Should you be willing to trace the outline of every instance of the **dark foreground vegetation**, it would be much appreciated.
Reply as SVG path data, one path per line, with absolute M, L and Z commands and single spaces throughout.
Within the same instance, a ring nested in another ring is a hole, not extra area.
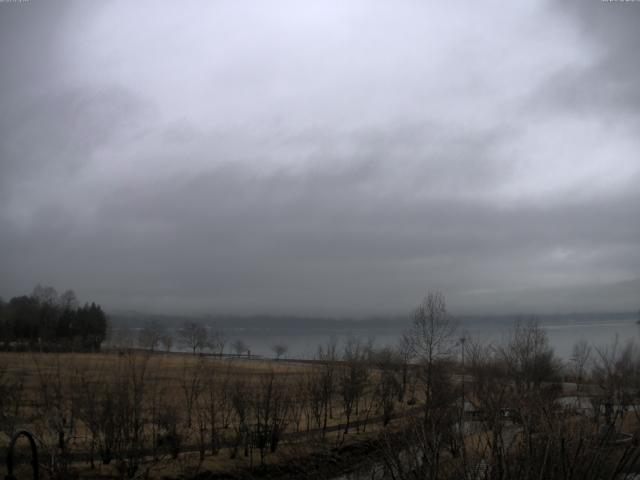
M 6 304 L 0 297 L 0 346 L 3 350 L 76 351 L 97 351 L 105 339 L 107 332 L 107 318 L 101 307 L 93 303 L 81 306 L 72 290 L 68 290 L 59 295 L 53 287 L 37 285 L 31 295 L 13 297 Z
M 209 479 L 287 478 L 306 479 L 336 478 L 347 471 L 351 478 L 392 479 L 631 479 L 639 471 L 640 379 L 640 355 L 634 343 L 596 347 L 579 341 L 569 362 L 557 360 L 544 331 L 533 320 L 518 323 L 500 345 L 483 345 L 459 333 L 441 294 L 429 294 L 416 310 L 410 327 L 398 346 L 375 350 L 369 342 L 353 337 L 342 346 L 331 340 L 319 347 L 314 362 L 252 360 L 237 356 L 204 355 L 180 354 L 124 349 L 100 353 L 0 353 L 0 425 L 5 443 L 20 428 L 35 432 L 41 452 L 42 470 L 48 478 L 188 478 Z

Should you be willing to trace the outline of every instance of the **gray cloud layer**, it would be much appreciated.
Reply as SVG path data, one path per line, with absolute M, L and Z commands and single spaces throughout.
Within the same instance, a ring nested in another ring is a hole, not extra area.
M 0 4 L 0 264 L 0 292 L 7 297 L 27 290 L 38 281 L 76 289 L 82 297 L 99 299 L 109 307 L 178 312 L 258 312 L 342 315 L 389 313 L 411 309 L 427 288 L 443 289 L 456 312 L 572 311 L 636 309 L 640 300 L 640 193 L 638 55 L 640 5 L 629 3 L 577 2 L 559 4 L 536 1 L 459 6 L 354 1 L 315 3 L 281 1 L 272 5 L 243 2 L 167 3 L 151 10 L 142 2 L 91 2 Z

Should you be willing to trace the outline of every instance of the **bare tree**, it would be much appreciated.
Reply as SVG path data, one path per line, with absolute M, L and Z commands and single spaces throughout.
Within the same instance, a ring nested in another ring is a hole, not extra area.
M 245 381 L 242 378 L 238 377 L 229 385 L 230 389 L 230 401 L 233 408 L 235 419 L 233 423 L 235 430 L 235 439 L 230 454 L 231 459 L 237 456 L 239 447 L 244 446 L 244 456 L 249 456 L 250 443 L 250 428 L 249 421 L 251 413 L 252 403 L 250 400 L 251 395 Z
M 69 392 L 76 389 L 70 384 L 76 375 L 70 375 L 66 372 L 58 354 L 46 362 L 42 362 L 38 356 L 33 357 L 38 376 L 37 384 L 40 413 L 45 420 L 41 425 L 45 431 L 39 433 L 41 438 L 53 440 L 52 444 L 45 445 L 53 459 L 52 471 L 56 475 L 66 475 L 69 459 L 69 440 L 73 435 L 75 427 L 77 410 L 76 398 L 70 396 Z
M 441 292 L 429 292 L 414 312 L 413 321 L 408 340 L 421 368 L 425 393 L 425 400 L 427 407 L 433 394 L 434 381 L 436 377 L 436 370 L 443 361 L 447 360 L 451 357 L 455 343 L 455 332 L 458 324 L 448 315 L 445 299 Z
M 540 386 L 541 382 L 553 379 L 559 371 L 559 364 L 555 358 L 553 349 L 550 345 L 546 332 L 539 325 L 537 319 L 534 317 L 525 322 L 518 321 L 515 326 L 506 345 L 502 346 L 499 351 L 509 370 L 516 387 L 520 391 L 529 391 Z
M 80 306 L 76 296 L 75 292 L 70 289 L 64 292 L 60 295 L 58 299 L 58 303 L 62 310 L 69 310 L 76 309 Z
M 279 360 L 282 356 L 286 354 L 288 350 L 288 346 L 286 344 L 280 343 L 272 346 L 271 349 L 274 353 L 276 356 L 276 360 Z
M 471 339 L 466 341 L 467 365 L 472 378 L 470 397 L 473 408 L 472 413 L 476 413 L 482 425 L 481 434 L 477 436 L 477 440 L 473 446 L 478 456 L 491 467 L 491 471 L 495 472 L 496 478 L 504 478 L 506 458 L 506 451 L 510 445 L 505 445 L 505 430 L 509 419 L 504 415 L 506 407 L 512 404 L 512 387 L 505 364 L 501 355 L 490 345 L 485 345 Z
M 0 397 L 3 401 L 0 401 L 0 431 L 4 433 L 11 439 L 21 421 L 20 409 L 23 404 L 25 391 L 24 384 L 25 382 L 24 375 L 11 375 L 6 366 L 2 365 L 0 368 Z
M 248 351 L 248 347 L 246 343 L 240 339 L 237 340 L 232 343 L 232 347 L 235 352 L 238 356 L 240 356 L 246 352 Z
M 286 387 L 273 371 L 271 371 L 262 377 L 259 385 L 253 396 L 253 430 L 252 434 L 254 442 L 260 453 L 261 464 L 264 464 L 265 456 L 268 450 L 275 454 L 282 433 L 284 429 L 290 402 L 290 398 Z
M 124 357 L 123 371 L 116 372 L 116 378 L 112 385 L 115 396 L 116 455 L 117 467 L 122 477 L 133 478 L 137 475 L 146 457 L 144 448 L 146 437 L 145 422 L 145 386 L 147 382 L 149 355 L 130 353 Z
M 161 336 L 160 341 L 166 353 L 170 352 L 173 345 L 174 339 L 172 334 L 168 332 L 165 331 L 163 335 Z
M 204 375 L 204 364 L 200 361 L 194 364 L 185 359 L 180 377 L 180 388 L 182 392 L 183 405 L 186 416 L 185 422 L 187 429 L 192 429 L 193 411 L 197 404 L 198 399 L 203 389 Z
M 41 284 L 37 284 L 34 288 L 31 296 L 35 299 L 40 303 L 50 305 L 58 305 L 58 294 L 55 288 L 48 286 L 42 286 Z
M 601 389 L 601 393 L 596 400 L 600 400 L 601 407 L 604 407 L 605 421 L 608 427 L 622 426 L 627 407 L 632 404 L 632 392 L 638 387 L 638 368 L 639 358 L 637 346 L 631 341 L 621 347 L 617 336 L 610 346 L 597 347 L 592 374 L 595 381 Z
M 209 335 L 208 347 L 212 353 L 216 354 L 222 358 L 227 341 L 226 337 L 223 331 L 219 330 L 216 330 Z
M 189 321 L 184 323 L 183 327 L 178 332 L 180 340 L 183 346 L 191 350 L 194 355 L 199 351 L 206 347 L 208 340 L 208 333 L 206 328 L 198 323 Z
M 411 333 L 406 331 L 401 337 L 396 347 L 398 363 L 401 374 L 401 387 L 398 391 L 398 401 L 403 401 L 406 397 L 410 382 L 411 381 L 410 376 L 411 373 L 410 368 L 411 362 L 415 355 Z M 409 401 L 413 402 L 415 393 L 412 388 L 412 390 Z M 411 385 L 415 385 L 414 381 Z
M 414 312 L 411 327 L 406 336 L 406 341 L 412 350 L 423 391 L 424 406 L 421 415 L 413 417 L 406 427 L 414 444 L 420 448 L 422 461 L 416 468 L 421 478 L 438 478 L 442 468 L 442 452 L 446 442 L 452 438 L 453 426 L 457 419 L 455 404 L 457 396 L 451 382 L 450 368 L 449 364 L 453 357 L 456 338 L 455 334 L 457 325 L 453 318 L 448 314 L 444 296 L 439 292 L 428 292 Z
M 223 414 L 223 409 L 221 405 L 225 398 L 225 392 L 227 385 L 218 381 L 217 375 L 212 370 L 207 372 L 204 380 L 203 403 L 202 409 L 208 426 L 209 436 L 209 446 L 213 455 L 217 454 L 220 446 L 220 435 L 219 430 L 224 426 Z
M 144 449 L 149 439 L 148 434 L 155 436 L 154 428 L 144 428 L 147 424 L 146 408 L 147 402 L 146 392 L 147 386 L 155 382 L 149 380 L 148 365 L 150 356 L 146 353 L 139 353 L 130 351 L 118 356 L 115 362 L 98 371 L 84 370 L 79 376 L 80 380 L 78 386 L 73 390 L 77 393 L 78 413 L 79 417 L 91 435 L 91 454 L 97 448 L 103 464 L 108 465 L 114 462 L 120 478 L 134 478 L 141 473 L 141 467 L 146 463 L 152 463 L 158 459 L 155 455 L 148 457 Z
M 311 386 L 311 398 L 318 401 L 313 403 L 315 408 L 319 427 L 321 422 L 323 438 L 326 432 L 328 420 L 332 415 L 332 402 L 336 391 L 337 373 L 337 338 L 331 337 L 324 346 L 322 345 L 318 346 L 317 360 L 321 362 L 320 374 L 317 382 Z
M 402 400 L 402 369 L 400 372 L 400 380 L 398 377 L 397 365 L 402 362 L 396 349 L 385 348 L 375 353 L 374 364 L 378 371 L 378 374 L 373 397 L 376 403 L 377 410 L 382 412 L 383 418 L 383 425 L 387 425 L 390 421 L 394 412 L 396 399 Z
M 151 350 L 152 353 L 160 344 L 162 340 L 166 335 L 166 332 L 163 326 L 156 320 L 152 320 L 146 322 L 139 332 L 138 337 L 138 343 L 140 347 Z
M 345 426 L 344 433 L 348 434 L 353 412 L 358 417 L 360 407 L 360 403 L 369 378 L 369 371 L 367 359 L 369 354 L 370 344 L 366 344 L 360 339 L 356 337 L 349 337 L 346 343 L 343 358 L 343 365 L 339 372 L 338 382 L 339 390 L 342 400 L 345 419 Z
M 587 364 L 590 360 L 592 348 L 586 340 L 582 339 L 575 343 L 572 350 L 572 355 L 570 360 L 573 372 L 576 382 L 577 389 L 580 390 L 581 385 Z
M 115 328 L 111 330 L 111 336 L 110 343 L 114 346 L 120 349 L 128 349 L 133 348 L 137 339 L 134 333 L 130 328 L 126 327 L 122 327 L 120 328 Z
M 293 381 L 293 384 L 291 388 L 292 394 L 292 398 L 290 404 L 290 409 L 289 418 L 294 427 L 295 432 L 300 432 L 302 423 L 303 415 L 308 409 L 309 399 L 307 385 L 307 377 L 304 375 L 297 375 Z

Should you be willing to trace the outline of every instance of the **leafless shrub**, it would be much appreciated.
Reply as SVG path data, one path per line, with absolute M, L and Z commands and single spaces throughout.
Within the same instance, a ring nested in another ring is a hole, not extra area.
M 192 351 L 193 355 L 203 350 L 207 346 L 208 338 L 208 333 L 205 327 L 195 322 L 189 321 L 191 322 L 185 322 L 181 329 L 178 332 L 178 336 L 182 345 L 186 348 Z
M 630 341 L 625 346 L 620 346 L 617 336 L 610 346 L 597 347 L 592 372 L 593 379 L 600 388 L 599 404 L 597 410 L 600 411 L 600 407 L 604 407 L 605 422 L 611 428 L 622 426 L 626 412 L 630 406 L 634 404 L 633 400 L 637 397 L 637 389 L 640 384 L 639 380 L 640 374 L 640 360 L 636 345 Z
M 53 355 L 48 357 L 45 365 L 38 356 L 33 356 L 33 360 L 36 367 L 37 377 L 38 399 L 37 410 L 43 421 L 37 425 L 40 429 L 39 436 L 43 440 L 43 444 L 51 460 L 50 465 L 51 475 L 55 477 L 65 476 L 68 472 L 69 454 L 69 443 L 75 432 L 77 407 L 76 397 L 70 394 L 75 388 L 75 372 L 66 372 L 61 364 L 59 355 Z
M 573 345 L 572 351 L 572 355 L 570 359 L 571 370 L 576 382 L 578 391 L 580 386 L 584 379 L 584 375 L 589 361 L 591 360 L 592 348 L 586 340 L 582 339 Z
M 156 350 L 162 341 L 167 335 L 167 334 L 163 326 L 156 320 L 147 321 L 138 333 L 138 345 L 143 348 L 148 349 L 152 352 Z
M 234 418 L 233 424 L 235 431 L 235 438 L 231 454 L 231 458 L 235 458 L 240 447 L 244 447 L 244 455 L 249 457 L 250 439 L 250 418 L 252 405 L 250 399 L 250 395 L 248 387 L 243 379 L 238 378 L 231 382 L 230 387 L 231 394 L 230 395 L 231 404 L 233 408 Z
M 278 361 L 282 356 L 286 354 L 288 350 L 288 346 L 286 344 L 280 343 L 272 346 L 271 349 L 274 353 L 276 357 Z
M 209 336 L 208 343 L 207 347 L 212 353 L 222 357 L 227 341 L 227 339 L 223 331 L 217 330 L 211 332 Z
M 390 348 L 385 348 L 375 353 L 373 360 L 373 365 L 377 371 L 377 379 L 375 382 L 372 398 L 375 401 L 376 411 L 382 413 L 383 421 L 384 426 L 388 425 L 392 418 L 395 408 L 396 400 L 402 401 L 403 397 L 403 384 L 406 373 L 404 371 L 404 360 L 400 355 L 398 351 Z
M 341 397 L 345 422 L 344 434 L 348 434 L 351 420 L 354 413 L 358 418 L 362 399 L 369 380 L 369 368 L 368 359 L 372 344 L 363 342 L 361 339 L 352 336 L 348 338 L 344 348 L 343 359 L 343 364 L 338 372 L 338 389 Z
M 198 399 L 203 390 L 204 378 L 204 365 L 201 360 L 195 363 L 185 360 L 183 362 L 183 366 L 179 381 L 180 391 L 181 391 L 185 415 L 184 422 L 187 430 L 191 430 L 194 410 L 197 405 Z
M 337 371 L 337 338 L 330 338 L 326 344 L 318 346 L 317 359 L 320 363 L 319 376 L 310 383 L 310 397 L 311 405 L 318 427 L 322 429 L 322 437 L 324 438 L 326 431 L 329 417 L 332 417 L 332 402 L 336 391 Z
M 545 331 L 540 327 L 535 317 L 525 322 L 517 322 L 506 344 L 499 348 L 499 352 L 503 359 L 511 377 L 518 391 L 522 393 L 540 387 L 542 382 L 556 380 L 560 367 L 549 344 L 548 338 Z
M 250 351 L 248 346 L 245 342 L 240 339 L 237 340 L 233 342 L 232 347 L 238 357 Z
M 254 423 L 251 425 L 253 445 L 259 450 L 261 463 L 263 465 L 267 451 L 275 453 L 282 434 L 286 426 L 287 417 L 291 400 L 286 387 L 272 370 L 261 378 L 257 390 L 254 395 L 254 402 L 252 410 Z
M 11 438 L 16 431 L 17 427 L 23 422 L 22 406 L 24 402 L 24 375 L 13 376 L 7 370 L 6 366 L 2 365 L 0 367 L 0 431 Z

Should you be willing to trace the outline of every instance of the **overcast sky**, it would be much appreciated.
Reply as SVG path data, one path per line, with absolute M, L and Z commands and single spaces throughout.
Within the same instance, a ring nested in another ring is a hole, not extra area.
M 639 309 L 640 296 L 640 3 L 540 0 L 464 2 L 348 0 L 154 2 L 111 1 L 31 2 L 0 4 L 0 294 L 5 298 L 30 291 L 37 282 L 76 290 L 81 300 L 97 300 L 107 308 L 176 313 L 257 313 L 317 315 L 371 315 L 408 311 L 430 288 L 443 291 L 453 313 L 559 312 Z

